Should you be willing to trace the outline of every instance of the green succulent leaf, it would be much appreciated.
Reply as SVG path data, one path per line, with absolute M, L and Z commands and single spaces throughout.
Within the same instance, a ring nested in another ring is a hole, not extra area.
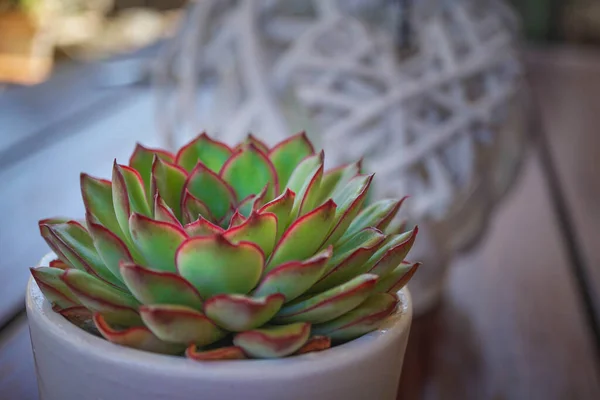
M 237 145 L 233 150 L 233 154 L 234 153 L 241 149 L 245 146 L 251 144 L 258 148 L 261 151 L 266 154 L 270 153 L 269 152 L 269 147 L 262 141 L 250 133 L 251 134 L 248 134 L 245 140 Z
M 266 194 L 266 198 L 273 198 L 275 194 L 279 191 L 279 186 L 275 169 L 268 157 L 253 144 L 250 144 L 243 147 L 230 157 L 223 166 L 219 174 L 225 182 L 229 183 L 234 188 L 238 200 L 244 199 L 248 196 L 258 193 L 268 184 L 268 188 Z
M 151 191 L 151 180 L 154 158 L 157 157 L 171 163 L 174 161 L 174 156 L 170 153 L 160 149 L 153 149 L 145 147 L 138 143 L 137 143 L 134 151 L 129 160 L 129 166 L 137 171 L 141 177 L 146 191 L 146 195 L 147 199 L 153 199 L 153 194 Z
M 164 201 L 161 197 L 158 191 L 154 197 L 154 218 L 155 220 L 173 224 L 177 226 L 181 226 L 181 224 L 170 207 Z
M 152 214 L 146 197 L 142 179 L 137 171 L 130 167 L 119 165 L 115 161 L 113 166 L 112 185 L 113 204 L 115 211 L 116 217 L 128 243 L 132 243 L 129 228 L 129 218 L 132 213 L 138 213 L 149 217 Z
M 272 162 L 277 172 L 281 187 L 285 187 L 287 184 L 296 166 L 304 159 L 314 154 L 314 149 L 307 137 L 304 131 L 281 142 L 273 148 L 272 148 L 268 154 L 269 158 Z
M 368 272 L 380 276 L 384 276 L 401 263 L 407 255 L 412 247 L 416 238 L 418 231 L 418 227 L 416 227 L 412 230 L 400 235 L 395 236 L 391 240 L 386 242 L 369 260 L 366 264 L 369 267 Z
M 286 323 L 302 321 L 313 323 L 322 323 L 336 318 L 346 313 L 361 304 L 372 292 L 378 279 L 377 275 L 367 274 L 362 274 L 343 284 L 311 297 L 302 297 L 295 301 L 284 306 L 275 317 L 274 321 L 278 323 Z
M 61 260 L 79 270 L 84 271 L 103 280 L 109 284 L 123 287 L 120 281 L 107 267 L 97 252 L 93 240 L 87 230 L 79 223 L 75 221 L 69 221 L 65 223 L 51 224 L 41 224 L 46 227 L 42 234 L 44 238 L 59 250 L 57 254 Z
M 209 350 L 199 351 L 197 346 L 193 344 L 186 349 L 186 357 L 193 360 L 202 362 L 209 361 L 232 360 L 239 360 L 247 358 L 245 354 L 241 348 L 236 346 L 231 346 L 218 348 L 213 350 Z
M 200 310 L 202 306 L 202 298 L 195 288 L 187 281 L 177 274 L 170 272 L 166 272 L 150 269 L 131 263 L 121 263 L 120 270 L 127 287 L 140 303 L 149 305 L 166 304 L 187 306 L 194 309 Z
M 232 150 L 224 143 L 212 139 L 205 133 L 203 133 L 189 143 L 181 148 L 177 154 L 176 159 L 176 163 L 182 167 L 188 172 L 193 170 L 200 161 L 203 164 L 209 169 L 214 172 L 218 172 L 227 159 L 232 155 Z
M 325 335 L 336 341 L 347 341 L 361 336 L 378 328 L 382 321 L 394 312 L 396 308 L 398 300 L 396 296 L 386 293 L 376 293 L 368 297 L 361 305 L 345 314 L 331 321 L 313 326 L 313 334 Z
M 320 248 L 330 229 L 334 221 L 336 213 L 336 205 L 331 199 L 319 207 L 298 219 L 287 229 L 277 244 L 273 252 L 267 265 L 266 271 L 268 272 L 277 266 L 282 264 L 288 261 L 301 260 L 305 259 L 313 254 Z
M 348 241 L 347 244 L 336 249 L 334 257 L 332 257 L 327 266 L 326 272 L 320 280 L 310 289 L 310 293 L 318 293 L 343 283 L 362 272 L 364 265 L 377 250 L 386 237 L 382 232 L 374 228 L 365 228 Z
M 304 261 L 290 261 L 282 264 L 276 267 L 266 274 L 259 285 L 254 292 L 254 296 L 265 296 L 277 293 L 284 294 L 286 302 L 292 301 L 312 287 L 322 275 L 326 265 L 332 254 L 332 246 L 319 253 L 311 258 Z
M 207 205 L 203 202 L 192 195 L 189 191 L 185 190 L 185 192 L 182 198 L 182 206 L 183 220 L 185 224 L 191 223 L 201 217 L 208 219 L 212 221 L 216 221 L 216 219 L 211 213 Z
M 279 240 L 290 223 L 290 215 L 295 199 L 295 193 L 288 189 L 286 189 L 284 193 L 263 206 L 258 210 L 259 214 L 266 213 L 272 213 L 276 215 L 278 224 L 276 240 Z
M 291 215 L 293 219 L 303 215 L 314 209 L 317 204 L 319 193 L 319 189 L 323 173 L 323 164 L 320 164 L 316 169 L 309 174 L 309 177 L 296 196 L 295 203 Z
M 277 217 L 272 213 L 264 213 L 260 214 L 253 212 L 244 222 L 224 232 L 223 236 L 234 244 L 236 244 L 242 241 L 247 241 L 256 244 L 267 258 L 270 255 L 274 247 L 275 243 L 277 228 Z
M 364 176 L 360 175 L 351 179 L 343 189 L 335 193 L 333 199 L 338 205 L 335 218 L 335 222 L 324 245 L 335 244 L 338 240 L 346 231 L 353 220 L 360 211 L 373 178 L 373 175 Z
M 217 220 L 223 219 L 236 201 L 236 196 L 234 191 L 231 186 L 215 173 L 202 164 L 200 162 L 191 172 L 185 184 L 185 189 L 204 204 L 208 207 L 212 216 Z M 192 220 L 196 219 L 197 215 Z
M 181 227 L 165 222 L 154 220 L 137 213 L 133 213 L 130 219 L 130 229 L 133 240 L 136 246 L 143 256 L 146 261 L 146 265 L 153 269 L 176 272 L 175 259 L 175 254 L 178 248 L 188 237 L 187 233 Z
M 246 217 L 243 216 L 239 211 L 240 210 L 236 210 L 233 214 L 230 220 L 229 224 L 228 229 L 231 229 L 238 226 L 242 224 L 246 221 Z
M 195 221 L 185 225 L 184 229 L 189 236 L 189 237 L 210 235 L 219 234 L 224 232 L 224 229 L 219 226 L 214 224 L 203 217 L 201 216 Z
M 112 184 L 110 181 L 92 177 L 83 173 L 80 176 L 80 184 L 83 201 L 85 205 L 85 209 L 99 221 L 99 223 L 122 238 L 124 237 L 120 226 L 115 214 L 112 195 Z
M 299 194 L 307 181 L 309 181 L 315 172 L 324 162 L 324 153 L 322 150 L 320 153 L 309 156 L 303 159 L 296 167 L 293 171 L 288 181 L 287 186 L 292 192 Z M 303 197 L 297 196 L 299 200 Z
M 260 327 L 269 321 L 279 310 L 284 302 L 285 298 L 282 294 L 277 293 L 262 297 L 251 297 L 243 295 L 233 294 L 220 294 L 209 299 L 205 302 L 204 311 L 209 318 L 222 328 L 232 332 L 241 332 Z
M 244 352 L 254 358 L 274 358 L 283 357 L 292 354 L 301 348 L 308 340 L 310 333 L 310 324 L 301 322 L 292 324 L 253 330 L 239 333 L 234 337 L 234 344 L 243 349 Z
M 80 303 L 76 296 L 72 294 L 70 290 L 59 277 L 65 272 L 59 268 L 45 267 L 37 267 L 35 268 L 30 268 L 31 273 L 43 294 L 53 306 L 63 309 L 80 305 Z
M 117 279 L 121 282 L 123 281 L 119 269 L 119 265 L 121 261 L 129 262 L 133 262 L 134 258 L 125 243 L 115 234 L 103 226 L 92 221 L 92 216 L 87 214 L 87 225 L 93 240 L 94 245 L 104 264 Z M 139 263 L 141 256 L 134 257 Z M 124 287 L 121 283 L 119 286 Z
M 93 319 L 95 325 L 102 336 L 110 342 L 127 347 L 156 353 L 176 355 L 182 353 L 185 346 L 171 343 L 164 342 L 154 335 L 150 330 L 145 327 L 135 327 L 118 330 L 110 326 L 103 316 L 99 313 L 95 313 Z
M 115 288 L 92 276 L 84 272 L 73 269 L 62 272 L 61 279 L 71 291 L 85 307 L 93 312 L 100 312 L 109 322 L 124 326 L 136 326 L 141 324 L 140 318 L 136 310 L 139 304 L 137 300 L 132 296 L 119 289 Z
M 378 282 L 375 289 L 376 292 L 385 292 L 394 294 L 403 288 L 410 280 L 422 263 L 403 262 L 389 273 L 381 278 Z
M 168 162 L 156 156 L 152 166 L 151 193 L 156 197 L 157 192 L 160 196 L 173 212 L 178 219 L 182 219 L 183 215 L 181 209 L 183 189 L 187 178 L 187 172 L 179 166 Z
M 261 191 L 255 195 L 251 195 L 247 197 L 238 204 L 237 211 L 245 217 L 248 217 L 252 211 L 258 210 L 258 209 L 265 204 L 265 200 L 266 198 L 269 185 L 265 185 Z
M 194 286 L 206 298 L 222 293 L 239 294 L 246 294 L 256 286 L 262 273 L 264 264 L 264 256 L 259 247 L 252 243 L 244 242 L 233 244 L 222 235 L 192 237 L 183 243 L 176 254 L 177 271 Z
M 407 197 L 400 200 L 390 200 L 392 199 L 381 200 L 366 207 L 356 216 L 342 237 L 339 242 L 342 243 L 350 238 L 358 232 L 368 227 L 374 227 L 382 231 L 384 231 L 395 216 L 399 210 L 402 204 Z
M 153 305 L 151 306 L 140 306 L 140 313 L 145 325 L 160 339 L 167 342 L 183 344 L 187 345 L 193 343 L 199 346 L 205 346 L 215 342 L 224 337 L 228 333 L 216 325 L 202 313 L 191 308 L 183 306 L 169 305 Z
M 319 201 L 322 202 L 329 198 L 333 197 L 335 191 L 346 186 L 349 181 L 360 174 L 361 166 L 360 160 L 359 162 L 348 164 L 326 171 L 323 176 L 319 192 Z

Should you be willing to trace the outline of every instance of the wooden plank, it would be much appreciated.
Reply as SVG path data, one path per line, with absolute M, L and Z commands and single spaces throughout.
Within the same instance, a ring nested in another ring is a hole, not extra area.
M 537 153 L 533 153 L 527 161 L 516 185 L 497 210 L 491 227 L 479 247 L 471 253 L 458 257 L 453 263 L 449 280 L 441 307 L 433 314 L 414 322 L 402 379 L 400 396 L 403 400 L 420 399 L 538 399 L 553 400 L 574 399 L 583 400 L 600 398 L 600 373 L 585 320 L 551 207 Z
M 552 155 L 577 233 L 576 239 L 582 248 L 587 275 L 598 317 L 600 318 L 600 252 L 598 241 L 600 235 L 600 169 L 599 165 L 600 155 L 600 106 L 598 106 L 598 93 L 600 93 L 600 51 L 576 49 L 559 49 L 551 52 L 540 50 L 530 53 L 528 59 L 534 93 L 539 101 L 542 120 Z
M 157 146 L 153 117 L 154 100 L 150 92 L 132 90 L 122 96 L 131 96 L 129 102 L 119 104 L 120 107 L 98 121 L 87 120 L 88 126 L 71 128 L 79 130 L 63 140 L 53 143 L 26 159 L 0 171 L 0 179 L 3 183 L 0 189 L 0 220 L 2 224 L 0 231 L 0 250 L 4 256 L 0 260 L 0 268 L 3 278 L 0 282 L 0 324 L 15 312 L 15 308 L 22 307 L 26 280 L 29 275 L 28 267 L 34 266 L 48 249 L 38 233 L 37 220 L 53 216 L 65 216 L 82 219 L 84 213 L 79 186 L 79 175 L 83 170 L 95 176 L 110 177 L 113 158 L 117 158 L 119 162 L 126 163 L 136 141 L 140 141 L 150 146 Z
M 8 327 L 1 332 L 0 337 L 0 400 L 36 400 L 39 398 L 35 373 L 35 367 L 31 347 L 28 327 L 26 321 L 26 317 L 23 313 Z

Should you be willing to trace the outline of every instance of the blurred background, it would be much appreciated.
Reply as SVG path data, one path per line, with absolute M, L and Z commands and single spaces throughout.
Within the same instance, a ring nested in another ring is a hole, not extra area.
M 420 237 L 409 258 L 425 262 L 410 284 L 416 313 L 399 390 L 398 399 L 600 399 L 600 166 L 600 105 L 600 0 L 179 0 L 0 0 L 0 268 L 0 399 L 37 400 L 36 379 L 24 312 L 24 292 L 29 270 L 48 250 L 38 233 L 37 220 L 52 216 L 83 217 L 79 186 L 79 172 L 109 178 L 113 158 L 125 164 L 136 143 L 175 148 L 203 130 L 231 144 L 251 131 L 270 144 L 303 129 L 326 153 L 329 166 L 365 156 L 365 168 L 377 173 L 373 199 L 411 195 L 401 218 L 420 225 Z

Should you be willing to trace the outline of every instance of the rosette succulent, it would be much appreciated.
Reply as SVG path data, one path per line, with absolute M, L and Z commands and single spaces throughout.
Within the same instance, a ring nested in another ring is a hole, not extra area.
M 127 166 L 114 163 L 111 182 L 81 174 L 81 189 L 86 211 L 85 221 L 55 218 L 39 221 L 41 234 L 57 257 L 47 266 L 32 268 L 33 277 L 56 311 L 85 329 L 96 332 L 113 343 L 159 353 L 182 354 L 197 360 L 280 357 L 328 348 L 333 343 L 351 340 L 377 328 L 396 308 L 399 301 L 396 293 L 410 278 L 420 264 L 403 261 L 415 239 L 418 228 L 402 233 L 385 234 L 403 200 L 384 200 L 365 206 L 365 197 L 374 175 L 360 174 L 360 162 L 324 171 L 324 152 L 317 153 L 303 132 L 270 148 L 251 135 L 234 149 L 203 134 L 174 154 L 137 145 Z

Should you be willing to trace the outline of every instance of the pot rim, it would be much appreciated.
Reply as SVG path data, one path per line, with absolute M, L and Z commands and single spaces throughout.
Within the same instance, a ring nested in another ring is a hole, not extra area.
M 292 357 L 273 359 L 230 360 L 220 361 L 200 362 L 177 356 L 158 354 L 135 349 L 111 343 L 103 338 L 94 335 L 76 326 L 54 311 L 43 295 L 34 279 L 30 277 L 27 287 L 26 304 L 28 318 L 42 326 L 45 333 L 53 336 L 53 340 L 61 342 L 61 346 L 68 346 L 75 349 L 86 357 L 93 357 L 107 363 L 138 370 L 161 371 L 166 376 L 176 375 L 185 378 L 201 375 L 217 381 L 230 382 L 234 374 L 237 380 L 252 380 L 264 377 L 285 379 L 287 377 L 317 374 L 341 364 L 358 362 L 373 352 L 388 346 L 401 337 L 404 332 L 410 329 L 413 314 L 411 298 L 407 287 L 398 292 L 400 300 L 397 310 L 376 330 L 351 341 L 323 351 L 310 353 Z M 46 265 L 54 256 L 48 253 L 39 264 Z

